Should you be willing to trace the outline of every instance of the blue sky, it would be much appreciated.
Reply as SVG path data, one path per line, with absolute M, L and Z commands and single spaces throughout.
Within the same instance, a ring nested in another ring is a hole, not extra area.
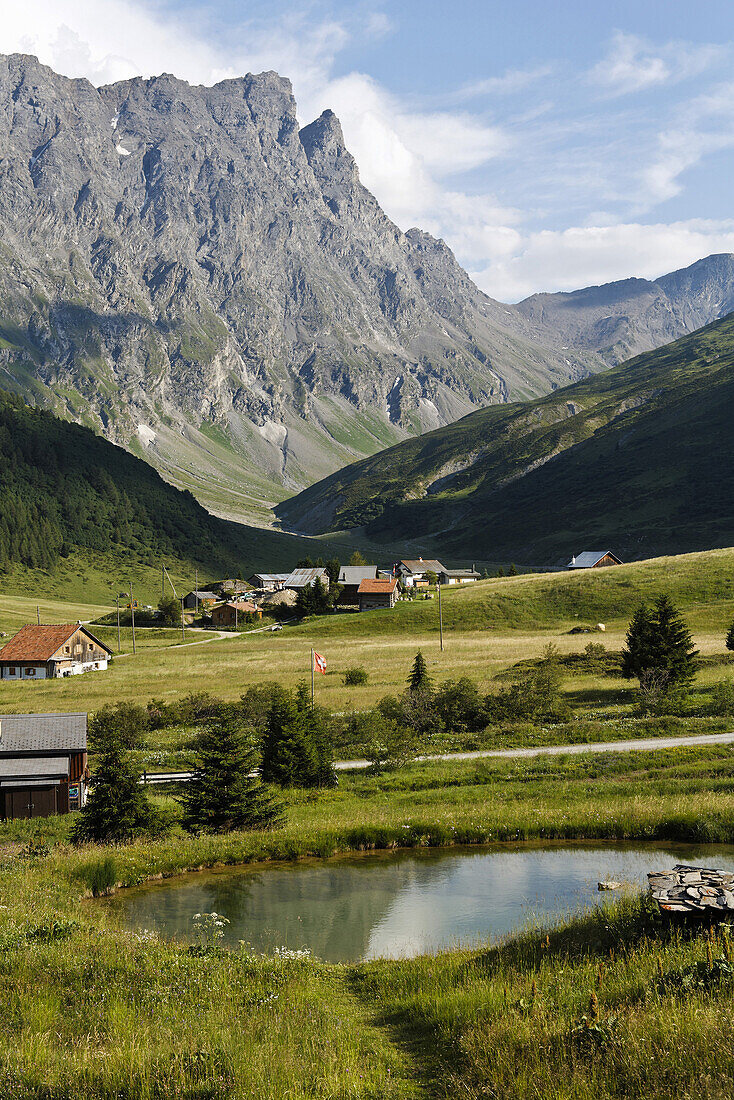
M 303 123 L 330 106 L 339 116 L 364 180 L 402 229 L 416 224 L 444 238 L 483 289 L 498 298 L 513 301 L 536 290 L 567 289 L 633 275 L 654 277 L 715 251 L 734 251 L 734 220 L 730 182 L 734 167 L 734 6 L 730 0 L 595 3 L 524 0 L 505 2 L 397 0 L 393 3 L 273 0 L 29 0 L 2 14 L 0 51 L 25 50 L 68 75 L 85 75 L 97 83 L 168 70 L 193 82 L 210 83 L 227 76 L 273 68 L 292 79 Z

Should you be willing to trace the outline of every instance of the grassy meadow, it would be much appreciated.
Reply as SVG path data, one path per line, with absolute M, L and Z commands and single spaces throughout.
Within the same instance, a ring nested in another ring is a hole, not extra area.
M 351 1100 L 539 1097 L 560 1100 L 624 1100 L 634 1097 L 722 1100 L 734 1091 L 734 960 L 728 931 L 682 930 L 663 922 L 646 900 L 631 896 L 547 928 L 534 928 L 502 941 L 405 960 L 333 966 L 297 953 L 255 955 L 246 947 L 225 952 L 212 941 L 190 948 L 124 929 L 114 909 L 89 895 L 214 866 L 333 856 L 343 852 L 470 844 L 610 840 L 734 844 L 734 750 L 730 747 L 678 747 L 664 751 L 414 763 L 386 774 L 343 773 L 335 790 L 284 792 L 282 823 L 269 831 L 193 837 L 181 833 L 174 789 L 154 795 L 169 823 L 166 834 L 117 847 L 70 845 L 68 818 L 0 823 L 0 1095 L 27 1100 Z M 492 580 L 443 594 L 445 650 L 439 648 L 435 600 L 401 603 L 393 614 L 336 615 L 287 626 L 280 632 L 218 637 L 190 631 L 182 647 L 176 631 L 140 630 L 135 657 L 123 630 L 123 651 L 107 672 L 40 684 L 0 684 L 0 711 L 95 709 L 107 702 L 174 699 L 196 690 L 235 700 L 250 684 L 276 679 L 290 686 L 308 675 L 311 646 L 328 656 L 328 675 L 317 680 L 318 700 L 334 712 L 370 707 L 384 693 L 401 691 L 415 651 L 422 647 L 435 679 L 471 675 L 486 692 L 552 641 L 564 656 L 581 655 L 589 640 L 619 651 L 629 616 L 641 599 L 666 590 L 683 610 L 703 656 L 690 717 L 640 719 L 632 713 L 634 685 L 613 675 L 564 666 L 564 692 L 574 705 L 575 719 L 561 727 L 494 730 L 493 745 L 594 740 L 730 728 L 729 721 L 705 717 L 708 685 L 731 674 L 723 638 L 734 614 L 734 550 L 631 565 L 590 575 L 549 574 Z M 0 625 L 35 620 L 35 597 L 1 595 Z M 61 619 L 92 618 L 109 604 L 90 602 L 45 605 Z M 181 747 L 189 730 L 151 732 L 149 753 Z M 367 685 L 346 689 L 341 672 L 357 664 L 370 674 Z M 605 633 L 571 634 L 569 630 L 605 622 Z M 99 628 L 115 648 L 116 630 Z
M 38 822 L 5 827 L 0 888 L 0 1093 L 26 1100 L 68 1100 L 190 1098 L 297 1100 L 302 1098 L 513 1097 L 604 1098 L 677 1096 L 673 1081 L 693 1100 L 719 1100 L 734 1086 L 729 1037 L 734 996 L 731 944 L 726 933 L 676 932 L 645 901 L 629 898 L 547 928 L 535 928 L 500 942 L 406 960 L 332 966 L 299 954 L 254 955 L 246 948 L 222 951 L 213 943 L 188 948 L 120 928 L 114 908 L 83 896 L 100 881 L 129 885 L 206 866 L 332 855 L 340 851 L 544 839 L 592 838 L 734 842 L 734 754 L 727 749 L 677 749 L 660 758 L 654 754 L 414 766 L 388 777 L 348 776 L 337 790 L 286 796 L 286 822 L 270 832 L 196 838 L 177 835 L 116 848 L 73 848 Z
M 218 639 L 214 633 L 188 630 L 184 647 L 177 631 L 137 630 L 138 653 L 131 655 L 131 630 L 123 630 L 123 652 L 107 672 L 47 682 L 0 684 L 0 707 L 11 711 L 82 709 L 92 712 L 109 701 L 161 699 L 169 702 L 188 692 L 208 691 L 225 699 L 236 699 L 251 684 L 277 679 L 288 687 L 309 676 L 311 647 L 327 656 L 327 675 L 317 677 L 318 702 L 334 712 L 371 707 L 383 694 L 401 691 L 415 653 L 422 648 L 435 679 L 470 676 L 487 692 L 497 675 L 519 662 L 539 657 L 545 645 L 553 642 L 562 655 L 581 654 L 590 641 L 603 644 L 612 652 L 621 650 L 629 619 L 640 602 L 664 591 L 683 609 L 701 654 L 712 661 L 698 675 L 702 685 L 724 675 L 714 659 L 727 657 L 723 638 L 734 616 L 734 549 L 655 560 L 581 574 L 531 574 L 483 581 L 464 587 L 443 590 L 444 651 L 440 651 L 437 599 L 401 601 L 392 612 L 343 613 L 287 624 L 277 633 L 255 629 Z M 563 685 L 583 711 L 622 712 L 631 705 L 635 684 L 620 678 L 575 675 Z M 8 633 L 37 616 L 35 597 L 0 594 L 0 627 Z M 109 609 L 109 605 L 53 602 L 42 605 L 42 615 L 58 616 L 57 621 L 93 618 Z M 369 676 L 367 685 L 346 688 L 342 682 L 345 668 L 361 664 Z M 116 652 L 117 638 L 115 627 L 99 627 L 99 634 Z M 604 633 L 569 633 L 575 628 L 594 627 L 600 621 L 607 627 Z

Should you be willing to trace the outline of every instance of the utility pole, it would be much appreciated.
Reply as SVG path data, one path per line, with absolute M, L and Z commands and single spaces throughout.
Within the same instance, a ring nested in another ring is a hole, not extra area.
M 312 711 L 314 708 L 314 651 L 311 647 L 311 703 Z
M 41 606 L 37 605 L 37 625 L 41 626 L 40 625 L 40 607 Z
M 439 623 L 440 635 L 440 649 L 442 653 L 444 648 L 443 639 L 442 614 L 441 593 L 441 585 L 439 580 L 437 584 L 438 602 Z
M 185 631 L 184 608 L 184 599 L 182 596 L 180 601 L 181 605 L 181 616 L 182 638 L 182 644 L 185 643 Z
M 134 602 L 132 581 L 130 578 L 129 592 L 131 613 L 132 637 L 133 655 L 137 654 L 136 653 L 135 625 L 134 608 Z
M 195 614 L 198 615 L 198 609 L 199 611 L 198 602 L 198 567 L 195 567 Z
M 161 600 L 165 599 L 165 566 L 162 562 L 161 569 Z
M 122 652 L 121 651 L 121 642 L 120 619 L 120 613 L 119 600 L 120 596 L 119 592 L 116 598 L 117 620 L 117 631 L 118 649 L 118 653 Z

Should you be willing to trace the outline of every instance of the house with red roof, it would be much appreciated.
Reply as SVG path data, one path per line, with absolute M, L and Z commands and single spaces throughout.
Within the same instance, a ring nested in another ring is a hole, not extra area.
M 86 672 L 107 669 L 112 650 L 94 636 L 85 626 L 78 622 L 74 624 L 50 625 L 27 624 L 7 643 L 0 649 L 0 680 L 38 680 L 70 676 Z

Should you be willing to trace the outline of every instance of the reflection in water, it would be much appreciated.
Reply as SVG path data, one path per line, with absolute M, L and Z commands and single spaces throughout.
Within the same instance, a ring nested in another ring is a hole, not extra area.
M 409 956 L 461 943 L 465 944 L 515 931 L 531 919 L 546 921 L 597 902 L 597 880 L 614 879 L 643 887 L 647 872 L 683 861 L 734 868 L 734 848 L 727 846 L 568 846 L 560 847 L 528 847 L 423 851 L 292 864 L 260 869 L 244 868 L 183 877 L 165 884 L 122 893 L 111 903 L 128 927 L 155 929 L 167 937 L 191 937 L 194 913 L 216 911 L 229 919 L 223 944 L 237 945 L 241 940 L 257 951 L 271 951 L 276 947 L 309 948 L 315 956 L 337 963 L 368 958 Z

